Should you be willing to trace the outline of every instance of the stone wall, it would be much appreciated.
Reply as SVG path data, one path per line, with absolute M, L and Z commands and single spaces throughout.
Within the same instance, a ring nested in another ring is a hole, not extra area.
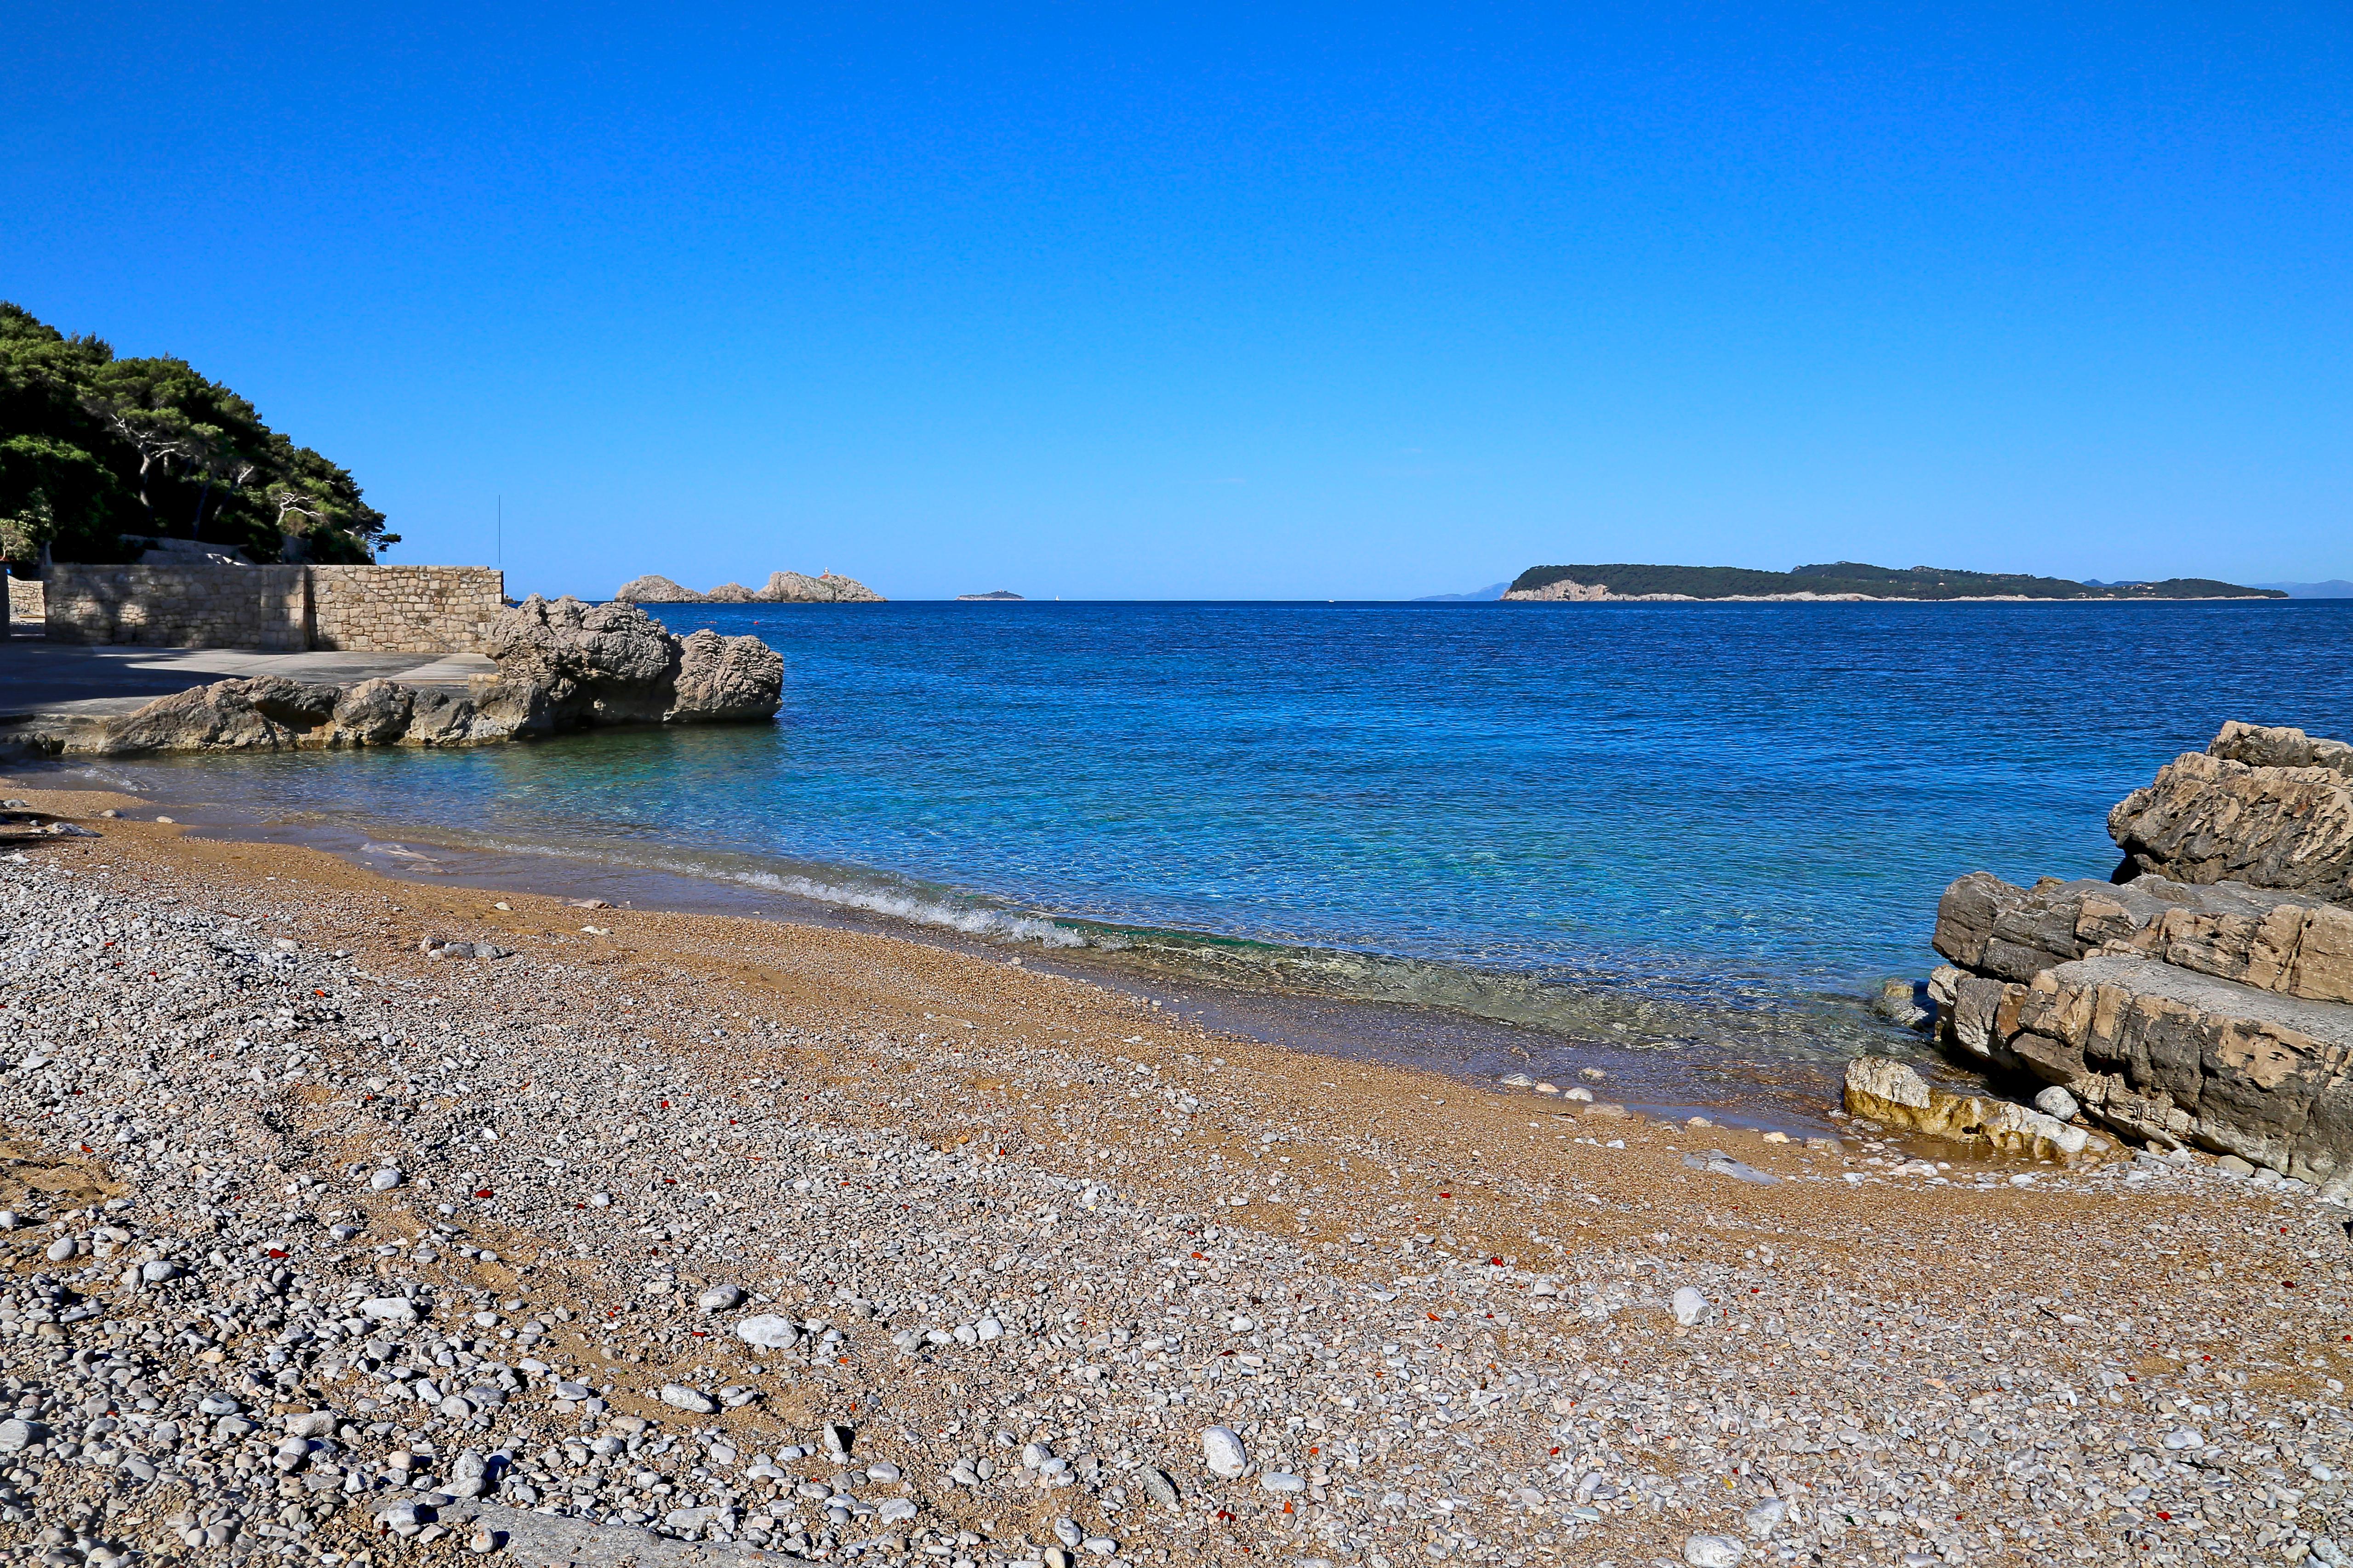
M 46 634 L 54 642 L 242 647 L 270 651 L 339 650 L 435 653 L 480 650 L 503 605 L 503 573 L 487 568 L 417 566 L 93 566 L 53 564 L 46 586 Z
M 37 624 L 44 622 L 46 615 L 45 586 L 39 580 L 18 578 L 12 575 L 8 579 L 8 594 L 5 610 L 5 620 L 12 625 Z
M 46 631 L 50 641 L 92 644 L 246 647 L 274 651 L 299 651 L 306 648 L 310 597 L 306 567 L 296 565 L 254 566 L 100 566 L 52 564 L 46 579 Z
M 480 650 L 503 608 L 503 573 L 493 568 L 375 564 L 372 566 L 315 566 L 309 568 L 311 602 L 311 646 L 315 648 L 429 653 Z

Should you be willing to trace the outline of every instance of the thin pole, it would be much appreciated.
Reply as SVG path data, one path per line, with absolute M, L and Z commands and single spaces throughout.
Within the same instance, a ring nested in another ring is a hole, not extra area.
M 494 563 L 502 571 L 502 493 L 496 497 L 496 513 L 494 553 Z

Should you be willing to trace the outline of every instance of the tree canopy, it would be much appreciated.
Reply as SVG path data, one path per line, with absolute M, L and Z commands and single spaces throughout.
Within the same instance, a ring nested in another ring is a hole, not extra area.
M 117 358 L 109 344 L 92 336 L 68 337 L 15 304 L 0 301 L 0 558 L 104 563 L 135 559 L 151 540 L 175 538 L 240 551 L 252 560 L 364 564 L 396 540 L 347 470 L 268 426 L 248 401 L 175 358 Z

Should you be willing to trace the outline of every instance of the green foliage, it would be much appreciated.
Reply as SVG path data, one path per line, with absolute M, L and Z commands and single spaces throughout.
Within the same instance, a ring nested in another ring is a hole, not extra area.
M 249 402 L 174 358 L 117 358 L 108 344 L 93 337 L 68 337 L 14 304 L 0 301 L 0 555 L 20 560 L 47 552 L 56 559 L 100 563 L 135 558 L 150 538 L 185 538 L 238 550 L 256 561 L 304 560 L 325 563 L 361 563 L 395 540 L 348 471 L 266 426 Z
M 1564 581 L 1603 585 L 1618 595 L 1674 595 L 1706 600 L 1806 593 L 1920 600 L 2006 597 L 2038 599 L 2173 599 L 2287 596 L 2280 593 L 2204 579 L 2171 579 L 2158 583 L 2095 585 L 2063 579 L 1920 567 L 1899 569 L 1843 562 L 1804 566 L 1788 574 L 1727 567 L 1694 567 L 1619 563 L 1535 567 L 1523 573 L 1511 585 L 1512 592 L 1534 591 Z

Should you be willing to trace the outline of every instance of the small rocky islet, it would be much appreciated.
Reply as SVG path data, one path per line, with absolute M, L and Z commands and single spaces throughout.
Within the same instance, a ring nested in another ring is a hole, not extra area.
M 5 803 L 24 828 L 0 861 L 0 1542 L 47 1565 L 264 1560 L 358 1566 L 500 1555 L 536 1563 L 1881 1563 L 2338 1562 L 2346 1521 L 2348 1240 L 2325 1138 L 2284 1139 L 2274 1167 L 2211 1146 L 2272 1137 L 2227 1073 L 2182 1099 L 2149 1054 L 2052 1058 L 2042 1029 L 1989 1023 L 1981 1038 L 2072 1098 L 2031 1113 L 2083 1136 L 2081 1149 L 1926 1137 L 1849 1111 L 1811 1140 L 1645 1120 L 1609 1099 L 1606 1075 L 1541 1098 L 1255 1046 L 1075 979 L 874 935 L 598 908 L 394 884 L 304 851 L 184 838 L 128 799 L 50 795 Z M 2268 997 L 2321 986 L 2334 901 L 2250 881 L 2285 866 L 2326 889 L 2332 753 L 2286 731 L 2232 732 L 2117 809 L 2131 880 L 1947 893 L 1936 1030 L 1967 1058 L 1964 1017 L 2042 1019 L 2005 991 L 2117 953 Z

